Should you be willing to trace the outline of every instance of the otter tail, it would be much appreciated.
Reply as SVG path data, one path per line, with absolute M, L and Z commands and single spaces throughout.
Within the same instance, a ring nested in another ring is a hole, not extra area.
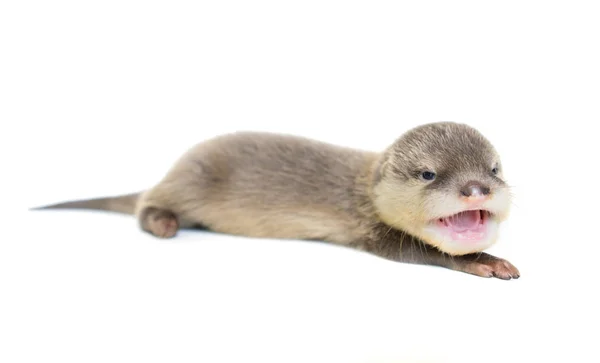
M 63 209 L 83 209 L 108 211 L 133 215 L 135 212 L 136 203 L 141 193 L 133 193 L 131 194 L 108 197 L 80 200 L 69 201 L 55 204 L 32 208 L 29 210 Z

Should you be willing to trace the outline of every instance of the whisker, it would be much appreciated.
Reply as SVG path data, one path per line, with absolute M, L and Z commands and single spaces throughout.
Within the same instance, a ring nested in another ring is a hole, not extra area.
M 383 240 L 387 235 L 393 228 L 393 226 L 390 226 L 390 227 L 382 237 Z

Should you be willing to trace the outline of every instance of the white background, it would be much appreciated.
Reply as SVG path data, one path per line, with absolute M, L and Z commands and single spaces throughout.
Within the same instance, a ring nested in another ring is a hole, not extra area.
M 0 237 L 0 362 L 413 362 L 518 362 L 545 361 L 598 362 L 598 190 L 598 132 L 600 89 L 600 10 L 594 2 L 506 1 L 501 2 L 245 1 L 4 1 L 0 6 L 0 90 L 2 214 L 3 232 Z M 440 120 L 464 121 L 480 129 L 499 149 L 516 199 L 499 244 L 489 251 L 514 263 L 522 272 L 519 281 L 485 279 L 438 268 L 391 263 L 359 252 L 315 242 L 254 240 L 199 232 L 183 232 L 175 240 L 159 241 L 139 231 L 132 217 L 92 212 L 28 212 L 29 207 L 66 200 L 125 193 L 151 187 L 183 151 L 206 138 L 234 130 L 262 130 L 292 133 L 359 148 L 381 150 L 402 133 L 415 125 Z

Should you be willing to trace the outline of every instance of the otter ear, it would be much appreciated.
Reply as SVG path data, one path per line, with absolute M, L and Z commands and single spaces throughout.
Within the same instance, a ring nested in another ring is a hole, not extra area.
M 389 165 L 387 158 L 383 157 L 381 158 L 375 163 L 377 163 L 373 174 L 373 184 L 378 184 L 383 178 L 386 175 Z

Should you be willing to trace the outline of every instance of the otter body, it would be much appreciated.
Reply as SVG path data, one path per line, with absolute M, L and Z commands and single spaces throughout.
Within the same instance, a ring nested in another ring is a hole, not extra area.
M 183 155 L 154 187 L 146 191 L 128 195 L 62 203 L 40 208 L 77 208 L 107 210 L 136 215 L 141 229 L 161 238 L 175 237 L 178 229 L 199 227 L 222 233 L 252 237 L 291 239 L 320 240 L 360 249 L 394 261 L 436 265 L 481 276 L 508 279 L 520 277 L 518 270 L 506 261 L 481 252 L 495 242 L 498 224 L 507 217 L 510 200 L 501 176 L 499 158 L 488 141 L 474 129 L 466 125 L 446 122 L 419 126 L 403 135 L 382 153 L 357 150 L 297 136 L 255 132 L 241 132 L 219 136 L 198 144 Z
M 211 230 L 224 233 L 256 237 L 307 239 L 316 239 L 339 243 L 350 243 L 360 232 L 361 226 L 359 205 L 365 198 L 366 185 L 361 185 L 360 176 L 367 174 L 376 154 L 360 152 L 294 136 L 249 132 L 242 132 L 218 137 L 197 145 L 183 156 L 156 187 L 142 194 L 137 209 L 137 214 L 143 214 L 144 209 L 151 207 L 172 211 L 183 225 L 199 224 Z

